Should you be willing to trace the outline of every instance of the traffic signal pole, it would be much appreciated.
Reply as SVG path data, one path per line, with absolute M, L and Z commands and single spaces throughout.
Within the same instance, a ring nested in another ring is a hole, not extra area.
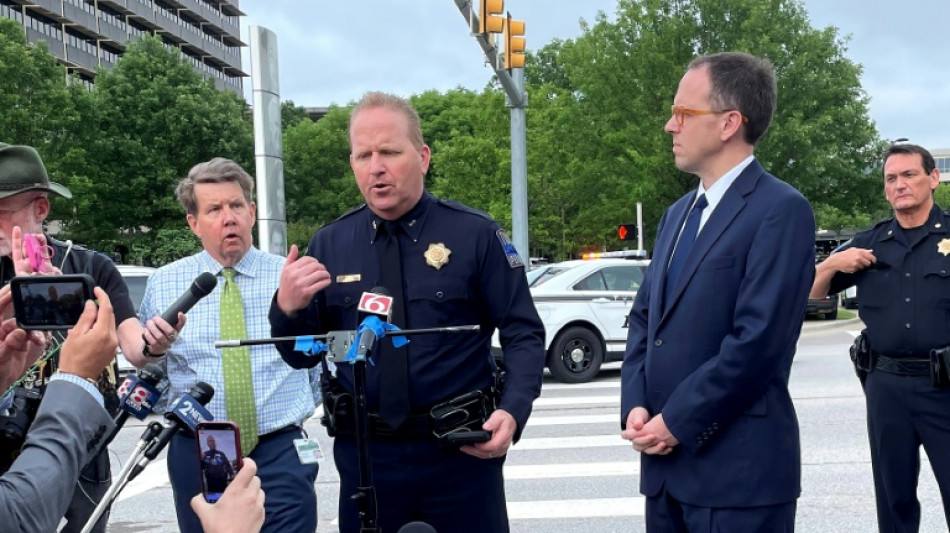
M 500 51 L 495 44 L 492 34 L 495 30 L 483 31 L 479 24 L 479 5 L 473 5 L 473 0 L 454 0 L 459 10 L 469 25 L 470 31 L 484 52 L 488 63 L 494 71 L 506 95 L 506 103 L 510 110 L 512 205 L 512 241 L 526 266 L 530 265 L 530 255 L 528 235 L 527 174 L 526 165 L 526 116 L 527 96 L 524 85 L 524 68 L 513 68 L 509 70 L 505 64 L 499 64 Z M 511 25 L 510 14 L 504 24 Z

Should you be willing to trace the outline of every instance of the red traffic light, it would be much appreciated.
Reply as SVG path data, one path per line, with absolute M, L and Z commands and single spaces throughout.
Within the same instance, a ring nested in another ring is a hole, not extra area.
M 618 239 L 622 241 L 631 240 L 635 239 L 637 234 L 637 226 L 634 224 L 623 224 L 617 226 L 617 235 Z

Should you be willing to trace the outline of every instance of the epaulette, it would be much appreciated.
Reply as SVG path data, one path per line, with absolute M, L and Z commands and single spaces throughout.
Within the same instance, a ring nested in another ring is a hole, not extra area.
M 327 224 L 328 225 L 341 221 L 354 215 L 362 211 L 367 208 L 367 204 L 364 203 L 346 212 L 337 218 Z
M 479 216 L 492 222 L 496 222 L 491 216 L 484 212 L 453 200 L 438 198 L 437 200 L 439 204 L 451 209 Z

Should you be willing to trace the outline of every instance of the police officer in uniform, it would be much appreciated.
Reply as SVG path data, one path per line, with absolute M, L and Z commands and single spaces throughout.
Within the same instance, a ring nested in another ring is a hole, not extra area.
M 934 364 L 940 357 L 931 358 L 931 351 L 950 346 L 950 214 L 934 204 L 933 195 L 940 178 L 933 158 L 927 150 L 914 144 L 893 144 L 884 153 L 884 192 L 895 216 L 861 232 L 818 266 L 810 298 L 818 298 L 856 285 L 860 317 L 867 326 L 855 347 L 856 366 L 865 387 L 868 427 L 880 532 L 918 532 L 921 508 L 916 496 L 920 445 L 925 448 L 940 488 L 945 513 L 950 526 L 950 392 L 944 371 Z
M 391 95 L 371 91 L 352 110 L 350 122 L 351 166 L 366 203 L 319 230 L 310 242 L 307 255 L 299 257 L 295 245 L 290 251 L 270 313 L 273 336 L 313 334 L 357 328 L 360 295 L 382 285 L 393 295 L 393 323 L 404 329 L 478 324 L 480 331 L 412 336 L 403 352 L 391 347 L 389 337 L 378 343 L 373 365 L 366 365 L 372 474 L 378 501 L 380 529 L 391 532 L 412 521 L 425 521 L 441 532 L 508 532 L 502 469 L 509 446 L 520 436 L 542 384 L 544 330 L 530 296 L 522 261 L 499 224 L 483 213 L 451 201 L 436 198 L 424 190 L 423 178 L 429 166 L 430 148 L 424 144 L 418 116 L 407 101 Z M 455 447 L 434 437 L 432 413 L 448 401 L 491 392 L 495 365 L 489 350 L 492 333 L 498 328 L 508 375 L 496 407 L 479 426 L 492 433 L 489 441 Z M 357 505 L 351 498 L 359 482 L 358 453 L 351 428 L 338 427 L 333 454 L 341 479 L 339 516 L 341 533 L 360 531 Z M 280 348 L 284 360 L 293 367 L 313 367 L 319 360 L 285 346 Z M 346 394 L 354 391 L 352 366 L 342 363 L 336 367 L 339 385 Z M 403 377 L 402 385 L 393 385 L 394 376 Z

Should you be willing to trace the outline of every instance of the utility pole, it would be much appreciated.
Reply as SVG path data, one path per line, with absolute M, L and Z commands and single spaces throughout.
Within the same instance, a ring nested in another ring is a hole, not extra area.
M 494 71 L 506 94 L 506 105 L 510 108 L 512 203 L 512 241 L 526 266 L 530 266 L 530 253 L 528 235 L 527 179 L 526 158 L 526 118 L 527 96 L 524 86 L 525 38 L 525 21 L 513 20 L 509 12 L 504 16 L 503 0 L 455 0 L 456 5 L 469 25 L 470 31 L 483 50 L 488 63 Z M 504 33 L 504 50 L 502 55 L 494 42 L 493 33 Z M 473 5 L 477 1 L 477 11 Z

